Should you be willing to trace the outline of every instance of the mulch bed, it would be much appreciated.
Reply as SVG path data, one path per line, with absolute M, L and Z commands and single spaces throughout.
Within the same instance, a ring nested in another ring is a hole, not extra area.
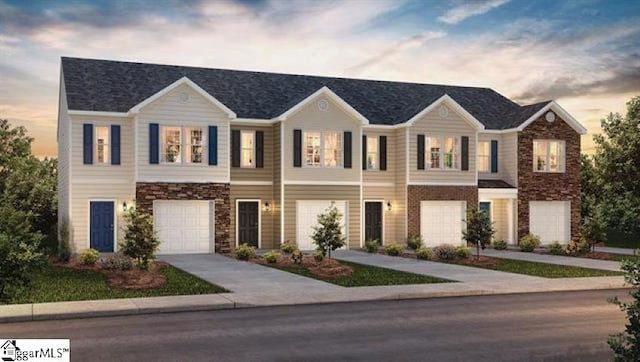
M 316 261 L 313 257 L 305 256 L 300 264 L 294 263 L 291 258 L 285 257 L 280 259 L 275 263 L 268 263 L 261 257 L 252 259 L 249 261 L 262 265 L 267 264 L 274 267 L 286 269 L 296 267 L 305 268 L 313 274 L 321 278 L 336 279 L 352 276 L 353 270 L 350 266 L 341 264 L 340 262 L 334 259 L 325 259 L 320 262 Z
M 125 290 L 142 290 L 155 289 L 164 285 L 166 281 L 166 276 L 159 271 L 168 264 L 161 262 L 155 261 L 148 270 L 141 270 L 134 267 L 130 270 L 109 270 L 101 268 L 97 263 L 93 265 L 86 265 L 82 264 L 75 258 L 71 258 L 68 263 L 52 262 L 53 266 L 63 267 L 78 270 L 87 270 L 97 272 L 102 274 L 107 278 L 107 283 L 110 287 Z
M 614 254 L 609 253 L 605 252 L 590 252 L 583 254 L 553 254 L 545 250 L 546 251 L 537 250 L 533 252 L 535 253 L 543 255 L 552 255 L 561 256 L 576 257 L 593 259 L 609 261 L 616 261 Z

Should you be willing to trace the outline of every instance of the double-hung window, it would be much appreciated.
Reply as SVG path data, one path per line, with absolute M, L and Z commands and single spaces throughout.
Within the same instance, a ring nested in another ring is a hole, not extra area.
M 561 173 L 565 171 L 565 142 L 558 140 L 533 140 L 533 166 L 535 172 L 540 172 Z
M 177 164 L 181 163 L 181 149 L 182 138 L 181 136 L 182 132 L 181 127 L 162 126 L 161 139 L 162 144 L 161 153 L 161 161 L 164 163 L 175 163 Z
M 304 138 L 305 162 L 306 166 L 315 167 L 321 166 L 321 132 L 304 132 Z
M 477 159 L 478 165 L 478 172 L 490 172 L 490 161 L 491 157 L 490 150 L 490 141 L 480 141 L 478 144 L 478 155 Z
M 458 139 L 455 137 L 444 137 L 444 152 L 443 156 L 444 165 L 444 169 L 452 169 L 454 170 L 459 168 L 459 164 L 458 159 L 459 159 L 458 144 Z
M 246 168 L 251 168 L 256 166 L 255 161 L 255 131 L 241 131 L 241 167 Z
M 98 164 L 106 164 L 110 162 L 109 157 L 109 144 L 110 134 L 108 126 L 96 126 L 95 129 L 95 162 Z
M 427 137 L 427 146 L 428 164 L 430 169 L 440 169 L 440 155 L 441 151 L 440 138 L 436 137 Z
M 186 152 L 187 153 L 185 158 L 187 163 L 199 164 L 203 163 L 204 133 L 202 128 L 187 128 L 186 135 L 187 139 Z
M 312 167 L 338 167 L 342 165 L 342 133 L 333 131 L 319 132 L 312 131 L 308 132 L 304 132 L 303 141 L 303 148 L 304 152 L 305 166 Z
M 378 161 L 378 137 L 367 137 L 367 142 L 366 149 L 367 153 L 366 158 L 366 170 L 375 170 L 379 168 Z
M 323 132 L 323 145 L 324 167 L 337 167 L 341 165 L 341 161 L 342 147 L 341 133 L 335 132 Z
M 460 162 L 459 139 L 458 137 L 450 136 L 428 136 L 426 142 L 426 152 L 429 169 L 433 169 L 456 170 L 460 168 Z

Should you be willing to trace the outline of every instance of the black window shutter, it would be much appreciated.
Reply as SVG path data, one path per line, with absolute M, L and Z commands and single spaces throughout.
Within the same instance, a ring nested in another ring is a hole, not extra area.
M 159 125 L 156 123 L 150 123 L 149 126 L 149 164 L 159 164 Z
M 83 124 L 83 164 L 93 164 L 93 124 Z
M 417 134 L 417 169 L 420 170 L 424 170 L 425 168 L 425 135 L 421 134 Z
M 240 135 L 240 130 L 232 130 L 231 139 L 231 150 L 232 148 L 231 157 L 231 166 L 234 167 L 240 167 L 240 149 L 241 145 L 240 144 L 241 140 Z
M 461 139 L 461 170 L 464 171 L 468 171 L 469 169 L 469 137 L 467 136 L 462 136 Z
M 491 173 L 497 173 L 498 171 L 498 141 L 496 140 L 492 140 L 491 143 Z
M 362 169 L 365 170 L 367 169 L 367 137 L 368 136 L 364 135 L 362 137 Z
M 383 170 L 387 170 L 387 137 L 385 136 L 380 136 L 379 139 L 379 169 L 385 171 Z
M 262 131 L 256 131 L 255 136 L 255 146 L 256 168 L 263 168 L 264 166 L 264 132 Z
M 121 165 L 121 133 L 120 131 L 121 129 L 120 125 L 112 125 L 111 128 L 111 165 Z
M 218 147 L 217 143 L 218 141 L 218 137 L 217 126 L 208 126 L 208 165 L 218 165 Z
M 301 167 L 302 149 L 302 131 L 296 128 L 293 132 L 293 166 L 296 167 Z
M 350 131 L 345 131 L 343 135 L 343 144 L 344 142 L 343 155 L 344 159 L 343 162 L 344 168 L 352 168 L 352 132 Z

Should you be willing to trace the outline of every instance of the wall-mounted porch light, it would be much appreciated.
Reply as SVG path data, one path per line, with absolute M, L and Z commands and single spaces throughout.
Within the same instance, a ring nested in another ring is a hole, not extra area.
M 126 200 L 122 205 L 123 211 L 126 211 L 124 212 L 128 211 L 128 206 Z
M 386 204 L 387 211 L 391 211 L 392 209 L 392 205 L 390 201 L 389 200 Z
M 264 203 L 263 207 L 263 211 L 268 212 L 271 210 L 271 206 L 269 202 L 268 201 Z

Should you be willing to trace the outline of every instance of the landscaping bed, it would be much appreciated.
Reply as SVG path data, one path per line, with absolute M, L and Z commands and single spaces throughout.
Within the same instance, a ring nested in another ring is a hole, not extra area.
M 620 262 L 624 260 L 632 259 L 636 256 L 632 255 L 616 254 L 604 252 L 590 252 L 582 254 L 553 254 L 548 251 L 544 250 L 536 250 L 535 253 L 545 255 L 551 255 L 564 256 L 586 258 L 599 260 L 612 261 L 616 261 Z

